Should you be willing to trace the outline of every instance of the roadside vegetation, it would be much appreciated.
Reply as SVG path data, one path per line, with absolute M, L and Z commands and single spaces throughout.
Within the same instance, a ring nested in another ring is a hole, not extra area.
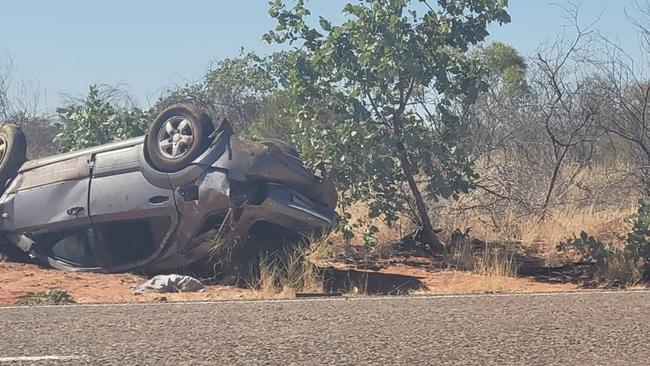
M 632 227 L 628 233 L 622 245 L 617 245 L 611 242 L 599 239 L 583 231 L 578 236 L 558 244 L 558 250 L 563 251 L 571 247 L 576 248 L 584 259 L 594 263 L 589 270 L 593 277 L 597 280 L 612 286 L 625 287 L 637 285 L 640 281 L 645 280 L 650 276 L 650 205 L 646 200 L 639 203 L 638 212 L 631 216 L 628 220 Z
M 23 295 L 19 296 L 15 303 L 17 305 L 67 305 L 76 303 L 69 294 L 65 291 L 57 289 L 52 290 L 33 292 L 29 292 Z
M 261 298 L 284 297 L 294 297 L 296 293 L 319 293 L 323 291 L 323 278 L 316 266 L 308 257 L 310 251 L 305 247 L 288 247 L 277 252 L 262 254 L 258 261 L 254 261 L 248 274 L 247 281 L 250 287 L 258 293 Z
M 86 97 L 68 100 L 53 117 L 40 114 L 39 87 L 14 79 L 10 59 L 0 76 L 0 121 L 21 125 L 28 136 L 31 158 L 142 135 L 153 110 L 172 101 L 189 100 L 204 105 L 217 116 L 228 118 L 238 133 L 253 139 L 278 138 L 294 144 L 307 164 L 325 170 L 338 187 L 341 222 L 336 231 L 309 248 L 265 254 L 248 269 L 247 284 L 263 293 L 286 294 L 322 288 L 322 282 L 312 262 L 354 257 L 367 263 L 403 252 L 437 258 L 450 268 L 497 278 L 521 275 L 521 257 L 533 256 L 552 266 L 587 262 L 589 281 L 616 287 L 631 286 L 650 278 L 650 207 L 647 187 L 650 158 L 650 94 L 649 59 L 634 59 L 619 44 L 596 33 L 597 20 L 580 18 L 579 7 L 566 8 L 567 28 L 540 45 L 534 55 L 522 55 L 507 43 L 489 42 L 487 26 L 509 23 L 506 0 L 445 1 L 369 0 L 348 3 L 343 9 L 344 21 L 336 23 L 310 13 L 305 1 L 270 1 L 269 14 L 277 26 L 262 36 L 266 42 L 283 46 L 281 51 L 264 56 L 242 50 L 240 56 L 216 61 L 199 83 L 169 89 L 152 109 L 141 107 L 121 88 L 93 85 Z M 650 2 L 639 2 L 628 11 L 630 26 L 637 27 L 641 50 L 650 52 Z

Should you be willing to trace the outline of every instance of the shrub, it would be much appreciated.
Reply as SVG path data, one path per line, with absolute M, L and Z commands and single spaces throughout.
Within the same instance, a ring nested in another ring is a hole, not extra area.
M 76 303 L 68 293 L 63 290 L 56 289 L 52 290 L 35 292 L 28 292 L 21 296 L 16 300 L 15 304 L 20 305 L 61 305 L 72 304 Z
M 593 263 L 589 268 L 588 273 L 594 280 L 604 283 L 607 285 L 626 286 L 634 285 L 640 279 L 640 273 L 634 261 L 626 253 L 625 248 L 619 248 L 607 242 L 602 241 L 582 231 L 579 236 L 560 244 L 559 248 L 563 250 L 568 246 L 575 247 L 584 259 Z
M 83 102 L 64 108 L 57 109 L 60 121 L 55 124 L 58 132 L 55 138 L 62 153 L 125 139 L 142 135 L 146 132 L 150 111 L 145 111 L 138 108 L 122 107 L 117 105 L 110 95 L 103 91 L 98 85 L 90 86 L 89 94 Z
M 559 249 L 565 249 L 567 245 L 575 247 L 586 260 L 593 261 L 593 265 L 588 272 L 599 282 L 604 282 L 610 285 L 632 285 L 642 279 L 647 280 L 650 276 L 650 203 L 646 201 L 641 201 L 638 210 L 630 219 L 630 223 L 634 226 L 628 234 L 624 247 L 620 248 L 610 243 L 602 241 L 582 231 L 580 236 L 560 244 Z
M 625 251 L 625 256 L 639 264 L 642 271 L 643 278 L 647 280 L 650 276 L 650 202 L 641 202 L 637 212 L 630 220 L 633 226 L 632 231 L 627 236 Z

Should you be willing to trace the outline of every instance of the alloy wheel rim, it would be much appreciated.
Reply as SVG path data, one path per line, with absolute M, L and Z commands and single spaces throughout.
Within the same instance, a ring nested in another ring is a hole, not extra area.
M 179 159 L 185 157 L 191 149 L 194 143 L 194 130 L 190 121 L 184 117 L 178 116 L 174 116 L 165 121 L 159 131 L 157 140 L 160 153 L 167 159 Z

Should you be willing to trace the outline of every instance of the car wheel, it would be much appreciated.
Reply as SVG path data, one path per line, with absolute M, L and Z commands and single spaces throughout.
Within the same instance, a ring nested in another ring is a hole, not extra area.
M 19 169 L 26 159 L 26 149 L 27 145 L 25 137 L 21 129 L 15 125 L 11 124 L 5 124 L 0 129 L 0 189 L 4 188 L 7 181 L 15 176 Z
M 214 129 L 212 122 L 206 113 L 191 105 L 183 104 L 177 104 L 169 107 L 160 112 L 155 118 L 148 133 L 146 146 L 147 154 L 152 165 L 155 169 L 165 172 L 173 172 L 181 170 L 207 149 L 209 145 L 209 136 Z

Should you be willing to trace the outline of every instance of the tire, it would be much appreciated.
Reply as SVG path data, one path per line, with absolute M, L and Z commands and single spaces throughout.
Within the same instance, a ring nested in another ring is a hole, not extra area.
M 5 124 L 0 129 L 0 191 L 3 191 L 8 180 L 14 177 L 22 165 L 26 160 L 26 155 L 27 145 L 25 136 L 20 128 L 12 124 Z
M 209 145 L 209 137 L 214 129 L 213 123 L 206 113 L 191 104 L 175 104 L 161 111 L 155 118 L 146 137 L 146 153 L 153 168 L 163 172 L 175 172 L 183 169 L 207 149 Z

